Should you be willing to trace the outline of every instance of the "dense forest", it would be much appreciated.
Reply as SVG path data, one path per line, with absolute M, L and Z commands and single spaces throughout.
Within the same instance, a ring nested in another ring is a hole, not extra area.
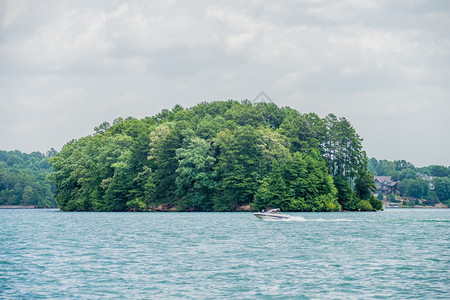
M 46 180 L 51 171 L 51 166 L 48 159 L 57 153 L 52 149 L 45 155 L 39 152 L 34 152 L 30 154 L 26 154 L 19 151 L 0 151 L 0 205 L 11 205 L 34 206 L 45 208 L 52 207 L 56 207 L 56 203 L 53 197 L 51 184 Z
M 387 160 L 378 160 L 372 157 L 369 161 L 369 171 L 376 176 L 391 176 L 393 181 L 398 181 L 398 192 L 400 196 L 426 200 L 423 204 L 428 205 L 434 205 L 441 202 L 450 207 L 450 168 L 444 166 L 434 165 L 418 168 L 411 163 L 404 160 L 389 161 Z
M 131 117 L 126 119 L 118 118 L 111 124 L 105 122 L 95 128 L 95 134 L 71 141 L 51 160 L 53 171 L 49 177 L 55 186 L 55 197 L 59 207 L 66 211 L 149 211 L 162 206 L 180 211 L 233 211 L 245 206 L 257 210 L 276 206 L 288 211 L 382 210 L 382 203 L 371 194 L 375 188 L 373 177 L 368 170 L 368 159 L 361 145 L 361 139 L 347 119 L 331 114 L 322 119 L 315 114 L 302 114 L 288 107 L 280 107 L 271 103 L 258 103 L 230 101 L 204 102 L 187 109 L 177 105 L 171 110 L 163 110 L 157 115 L 139 120 Z

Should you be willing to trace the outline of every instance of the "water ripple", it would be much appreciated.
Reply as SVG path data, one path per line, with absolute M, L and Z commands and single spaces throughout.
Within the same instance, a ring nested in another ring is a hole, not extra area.
M 400 210 L 372 213 L 293 214 L 297 219 L 293 222 L 264 222 L 247 213 L 66 213 L 43 210 L 0 210 L 0 247 L 0 299 L 52 298 L 57 299 L 98 299 L 109 298 L 142 299 L 156 298 L 163 299 L 251 299 L 255 298 L 288 299 L 449 299 L 450 243 L 449 230 L 450 210 Z

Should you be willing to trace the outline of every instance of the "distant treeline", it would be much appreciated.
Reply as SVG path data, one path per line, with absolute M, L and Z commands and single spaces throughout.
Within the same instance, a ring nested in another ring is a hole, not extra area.
M 26 154 L 19 151 L 0 151 L 0 205 L 16 205 L 46 207 L 56 207 L 56 203 L 53 197 L 51 184 L 45 179 L 51 173 L 51 166 L 48 161 L 49 157 L 56 154 L 53 149 L 45 155 L 39 152 L 34 152 L 30 154 Z
M 450 167 L 435 165 L 420 168 L 416 167 L 411 163 L 404 160 L 389 161 L 387 160 L 378 160 L 372 157 L 369 161 L 369 171 L 376 176 L 391 176 L 393 181 L 399 181 L 398 190 L 401 196 L 405 196 L 414 198 L 427 200 L 426 205 L 433 205 L 441 202 L 449 206 L 450 206 Z
M 162 204 L 183 211 L 232 211 L 249 204 L 255 210 L 272 207 L 279 207 L 284 210 L 300 211 L 377 210 L 382 208 L 381 201 L 371 196 L 375 188 L 373 177 L 368 169 L 368 159 L 361 145 L 361 139 L 348 121 L 331 114 L 322 119 L 315 114 L 302 114 L 293 109 L 266 103 L 229 101 L 202 103 L 187 109 L 177 105 L 171 110 L 164 110 L 157 115 L 139 120 L 134 118 L 117 119 L 111 124 L 106 122 L 95 128 L 95 134 L 71 141 L 51 161 L 54 170 L 49 177 L 55 186 L 55 197 L 59 207 L 67 211 L 124 211 L 131 210 L 144 211 L 151 210 Z

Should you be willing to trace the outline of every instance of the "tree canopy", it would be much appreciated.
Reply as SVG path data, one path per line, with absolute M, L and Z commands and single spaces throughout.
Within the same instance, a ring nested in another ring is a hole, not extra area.
M 257 103 L 230 101 L 204 102 L 190 108 L 184 108 L 178 105 L 171 110 L 165 109 L 156 115 L 139 120 L 134 118 L 118 119 L 111 124 L 105 122 L 95 128 L 95 134 L 71 141 L 51 161 L 54 170 L 49 177 L 55 186 L 55 198 L 61 210 L 124 211 L 147 211 L 163 205 L 183 211 L 232 211 L 244 205 L 249 205 L 254 209 L 279 207 L 284 210 L 304 211 L 372 210 L 381 208 L 379 200 L 372 196 L 374 183 L 368 169 L 368 160 L 361 146 L 361 139 L 348 120 L 331 114 L 323 118 L 313 114 L 303 114 L 293 109 L 269 103 Z
M 398 188 L 400 195 L 403 196 L 426 200 L 425 205 L 434 205 L 441 202 L 450 207 L 450 167 L 434 165 L 418 168 L 411 163 L 404 160 L 389 161 L 387 160 L 378 160 L 372 157 L 369 161 L 369 169 L 371 173 L 377 176 L 391 176 L 393 181 L 399 181 Z
M 56 154 L 56 150 L 52 149 L 46 155 L 39 152 L 34 152 L 30 154 L 23 153 L 19 151 L 0 151 L 0 205 L 15 205 L 45 207 L 56 207 L 56 203 L 53 197 L 51 184 L 46 180 L 51 171 L 51 166 L 48 159 Z

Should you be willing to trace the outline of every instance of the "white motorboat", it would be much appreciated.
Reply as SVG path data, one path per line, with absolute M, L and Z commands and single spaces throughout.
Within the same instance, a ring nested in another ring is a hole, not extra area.
M 253 214 L 258 218 L 264 220 L 283 220 L 292 219 L 292 216 L 285 214 L 281 214 L 279 213 L 280 209 L 278 208 L 274 209 L 272 209 L 266 212 L 264 211 L 259 212 Z

